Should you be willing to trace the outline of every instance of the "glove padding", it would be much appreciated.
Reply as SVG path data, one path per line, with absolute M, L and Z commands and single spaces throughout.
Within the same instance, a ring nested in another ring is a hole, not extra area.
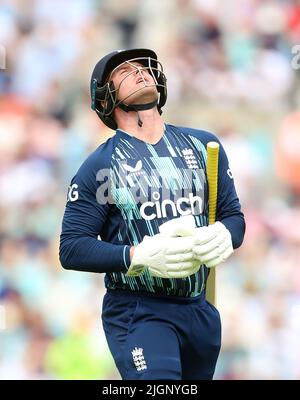
M 162 278 L 184 278 L 196 273 L 200 266 L 199 261 L 194 257 L 193 250 L 193 240 L 191 236 L 185 237 L 168 237 L 158 234 L 150 237 L 146 235 L 143 240 L 135 249 L 131 264 L 125 276 L 137 276 L 143 271 L 144 267 L 148 268 L 150 275 Z
M 223 262 L 233 253 L 233 249 L 232 244 L 231 235 L 228 229 L 219 221 L 208 226 L 197 228 L 194 237 L 194 245 L 193 249 L 194 255 L 200 262 L 201 264 L 205 264 L 208 268 L 214 267 Z

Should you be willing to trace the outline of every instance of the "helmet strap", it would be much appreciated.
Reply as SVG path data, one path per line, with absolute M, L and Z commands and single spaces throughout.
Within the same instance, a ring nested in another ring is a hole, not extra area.
M 127 105 L 123 103 L 119 103 L 118 106 L 120 108 L 124 111 L 127 112 L 134 111 L 137 113 L 138 121 L 138 126 L 142 127 L 143 123 L 143 122 L 141 119 L 138 111 L 141 111 L 151 109 L 158 105 L 158 101 L 157 99 L 153 101 L 153 102 L 145 104 L 141 104 Z

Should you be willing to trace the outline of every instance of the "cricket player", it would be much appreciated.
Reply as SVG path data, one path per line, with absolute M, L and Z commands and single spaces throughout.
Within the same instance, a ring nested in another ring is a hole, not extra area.
M 155 52 L 149 49 L 132 49 L 112 52 L 101 59 L 95 66 L 91 79 L 92 108 L 104 124 L 115 131 L 114 136 L 101 145 L 85 160 L 72 180 L 69 188 L 60 241 L 60 262 L 65 269 L 101 273 L 105 273 L 105 286 L 107 290 L 103 300 L 102 321 L 108 344 L 122 379 L 154 380 L 165 379 L 179 380 L 196 379 L 212 379 L 221 345 L 221 325 L 219 311 L 205 299 L 206 281 L 210 270 L 226 260 L 243 242 L 245 223 L 224 149 L 216 136 L 206 131 L 170 125 L 164 122 L 161 116 L 167 97 L 166 77 Z M 216 223 L 208 226 L 208 188 L 206 170 L 206 143 L 216 140 L 220 145 Z

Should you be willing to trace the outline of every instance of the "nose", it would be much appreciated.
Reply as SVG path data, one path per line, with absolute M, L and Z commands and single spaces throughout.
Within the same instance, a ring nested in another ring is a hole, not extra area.
M 143 68 L 145 67 L 141 66 L 136 66 L 136 71 L 135 72 L 136 74 L 141 73 L 139 74 L 144 74 L 145 70 Z

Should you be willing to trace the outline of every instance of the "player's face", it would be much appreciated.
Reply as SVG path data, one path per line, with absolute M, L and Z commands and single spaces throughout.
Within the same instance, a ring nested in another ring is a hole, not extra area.
M 154 101 L 159 96 L 156 88 L 154 79 L 147 68 L 138 62 L 125 62 L 116 68 L 113 72 L 110 79 L 113 80 L 115 87 L 117 90 L 117 98 L 122 101 L 123 99 L 126 104 L 145 104 Z

